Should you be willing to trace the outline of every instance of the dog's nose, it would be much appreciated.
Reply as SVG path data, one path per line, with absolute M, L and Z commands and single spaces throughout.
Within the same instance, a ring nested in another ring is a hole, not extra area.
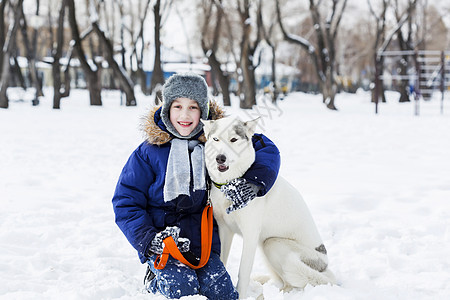
M 226 162 L 226 156 L 222 154 L 218 154 L 220 155 L 217 155 L 216 160 L 217 163 L 222 164 Z

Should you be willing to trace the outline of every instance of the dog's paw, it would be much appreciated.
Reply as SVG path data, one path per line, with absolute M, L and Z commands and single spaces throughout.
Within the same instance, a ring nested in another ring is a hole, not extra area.
M 261 275 L 263 274 L 259 275 L 252 276 L 252 280 L 253 280 L 261 284 L 262 285 L 266 284 L 271 278 L 269 275 Z

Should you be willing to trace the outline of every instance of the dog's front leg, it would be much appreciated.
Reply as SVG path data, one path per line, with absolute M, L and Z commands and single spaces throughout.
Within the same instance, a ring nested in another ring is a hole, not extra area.
M 234 235 L 234 233 L 225 225 L 219 225 L 219 235 L 221 243 L 221 253 L 220 258 L 226 268 L 226 266 L 229 255 L 232 242 Z
M 258 242 L 258 232 L 255 228 L 246 233 L 243 231 L 243 247 L 239 270 L 238 279 L 237 289 L 239 293 L 240 298 L 245 298 L 250 281 L 250 277 L 252 269 L 256 251 Z

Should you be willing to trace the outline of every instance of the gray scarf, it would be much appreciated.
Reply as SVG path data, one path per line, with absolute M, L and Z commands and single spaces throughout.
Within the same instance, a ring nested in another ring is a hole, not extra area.
M 206 182 L 205 180 L 206 174 L 204 152 L 204 145 L 198 143 L 200 142 L 196 140 L 176 139 L 176 138 L 171 141 L 171 147 L 168 160 L 165 179 L 164 192 L 164 201 L 167 202 L 176 198 L 180 195 L 190 195 L 191 170 L 192 168 L 194 190 L 206 190 Z M 189 159 L 189 150 L 193 150 L 192 151 Z

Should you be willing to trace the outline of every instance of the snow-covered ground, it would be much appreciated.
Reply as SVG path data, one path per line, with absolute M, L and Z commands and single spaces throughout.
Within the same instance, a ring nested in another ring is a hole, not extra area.
M 399 104 L 394 100 L 395 94 L 388 94 L 389 103 L 380 105 L 379 115 L 375 115 L 367 93 L 343 94 L 337 96 L 338 112 L 327 110 L 321 102 L 321 96 L 298 93 L 292 94 L 279 103 L 279 109 L 259 103 L 258 110 L 244 113 L 232 108 L 227 111 L 249 118 L 261 114 L 263 123 L 260 129 L 279 146 L 282 156 L 281 174 L 300 190 L 309 206 L 329 253 L 330 266 L 339 280 L 339 285 L 311 287 L 282 294 L 272 280 L 263 285 L 255 281 L 251 282 L 249 299 L 255 299 L 262 293 L 265 299 L 450 299 L 450 99 L 446 99 L 446 111 L 442 116 L 439 111 L 439 97 L 421 105 L 421 116 L 414 116 L 413 103 Z M 111 199 L 118 176 L 129 155 L 142 140 L 138 122 L 152 104 L 150 99 L 139 94 L 137 107 L 120 107 L 117 92 L 104 92 L 104 107 L 89 107 L 86 91 L 73 90 L 70 98 L 63 100 L 61 111 L 52 110 L 50 96 L 37 107 L 32 107 L 29 101 L 16 101 L 19 97 L 28 96 L 12 91 L 10 108 L 0 112 L 0 299 L 165 299 L 159 295 L 146 294 L 142 282 L 146 267 L 140 264 L 136 254 L 114 222 Z M 236 283 L 241 240 L 235 239 L 228 267 Z M 268 274 L 259 253 L 253 271 L 253 276 Z M 199 295 L 188 299 L 206 299 Z

